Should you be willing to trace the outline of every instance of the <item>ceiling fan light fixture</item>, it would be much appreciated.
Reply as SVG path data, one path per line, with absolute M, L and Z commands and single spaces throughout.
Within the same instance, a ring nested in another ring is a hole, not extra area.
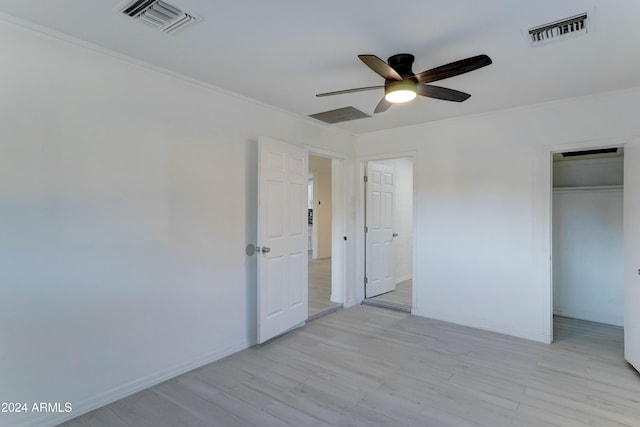
M 395 103 L 405 103 L 411 101 L 418 95 L 431 98 L 455 102 L 462 102 L 468 99 L 471 95 L 457 90 L 427 84 L 432 82 L 445 79 L 467 73 L 491 64 L 492 60 L 489 56 L 482 54 L 439 66 L 416 74 L 412 70 L 414 55 L 404 53 L 391 56 L 386 62 L 374 55 L 368 54 L 358 55 L 359 59 L 374 72 L 384 79 L 384 86 L 369 86 L 317 94 L 316 96 L 320 97 L 366 91 L 384 88 L 384 98 L 380 100 L 375 108 L 373 113 L 381 113 L 386 111 Z
M 396 90 L 388 93 L 384 96 L 386 100 L 392 103 L 401 103 L 408 102 L 416 98 L 416 92 L 409 90 Z
M 411 80 L 403 80 L 405 81 L 393 82 L 386 85 L 385 89 L 385 98 L 388 102 L 395 103 L 401 103 L 408 102 L 416 98 L 416 83 Z

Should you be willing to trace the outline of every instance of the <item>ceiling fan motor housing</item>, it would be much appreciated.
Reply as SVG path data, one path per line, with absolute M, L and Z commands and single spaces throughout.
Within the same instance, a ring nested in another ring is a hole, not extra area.
M 412 54 L 403 53 L 394 55 L 388 58 L 388 64 L 404 78 L 409 78 L 414 76 L 412 69 L 412 65 L 415 59 Z

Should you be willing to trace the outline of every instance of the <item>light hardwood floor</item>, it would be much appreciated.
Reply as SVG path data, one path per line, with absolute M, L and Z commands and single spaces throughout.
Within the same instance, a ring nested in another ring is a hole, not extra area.
M 321 318 L 264 345 L 251 348 L 119 401 L 67 423 L 64 427 L 110 426 L 114 427 L 165 426 L 482 426 L 640 426 L 640 377 L 622 358 L 622 328 L 562 318 L 557 319 L 555 327 L 556 344 L 548 345 L 418 317 L 374 307 L 356 306 Z
M 395 291 L 388 292 L 366 300 L 363 302 L 368 305 L 376 305 L 389 308 L 398 309 L 403 311 L 410 312 L 412 305 L 412 280 L 410 279 L 397 284 Z
M 309 258 L 308 269 L 308 318 L 312 318 L 331 309 L 339 308 L 341 304 L 331 302 L 331 258 L 317 259 L 313 259 Z

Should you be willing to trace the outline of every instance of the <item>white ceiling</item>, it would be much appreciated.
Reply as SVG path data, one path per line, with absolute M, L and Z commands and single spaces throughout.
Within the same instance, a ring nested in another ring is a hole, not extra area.
M 484 53 L 493 58 L 493 64 L 473 72 L 440 81 L 435 84 L 471 93 L 472 97 L 463 104 L 420 97 L 411 103 L 393 106 L 390 110 L 372 117 L 334 125 L 356 134 L 608 91 L 640 86 L 640 0 L 544 0 L 530 1 L 502 0 L 459 0 L 455 1 L 415 0 L 387 3 L 358 0 L 325 0 L 319 1 L 283 0 L 264 1 L 166 0 L 171 4 L 202 17 L 202 21 L 173 35 L 161 33 L 116 11 L 121 0 L 0 0 L 0 10 L 8 20 L 24 20 L 168 70 L 303 116 L 352 105 L 370 115 L 383 94 L 381 90 L 318 98 L 315 93 L 382 84 L 383 80 L 358 60 L 357 54 L 374 54 L 383 59 L 397 53 L 412 53 L 417 57 L 412 71 L 418 72 L 460 59 Z M 575 15 L 587 11 L 590 31 L 586 34 L 532 48 L 526 36 L 529 28 Z

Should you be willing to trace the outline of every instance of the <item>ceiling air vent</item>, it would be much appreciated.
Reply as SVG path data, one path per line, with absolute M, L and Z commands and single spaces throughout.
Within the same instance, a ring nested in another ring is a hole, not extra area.
M 199 18 L 161 0 L 136 0 L 126 2 L 119 10 L 123 13 L 163 32 L 169 33 L 173 33 L 192 23 L 199 21 Z
M 580 156 L 595 155 L 610 154 L 617 153 L 618 148 L 606 148 L 604 149 L 595 149 L 579 151 L 567 152 L 563 152 L 562 155 L 564 157 L 575 157 Z
M 532 46 L 539 45 L 544 43 L 562 38 L 568 35 L 582 34 L 586 34 L 587 30 L 587 13 L 583 13 L 575 16 L 529 29 L 528 32 Z
M 332 124 L 364 118 L 371 116 L 351 106 L 338 109 L 315 114 L 309 115 L 309 117 L 322 121 L 326 123 Z

